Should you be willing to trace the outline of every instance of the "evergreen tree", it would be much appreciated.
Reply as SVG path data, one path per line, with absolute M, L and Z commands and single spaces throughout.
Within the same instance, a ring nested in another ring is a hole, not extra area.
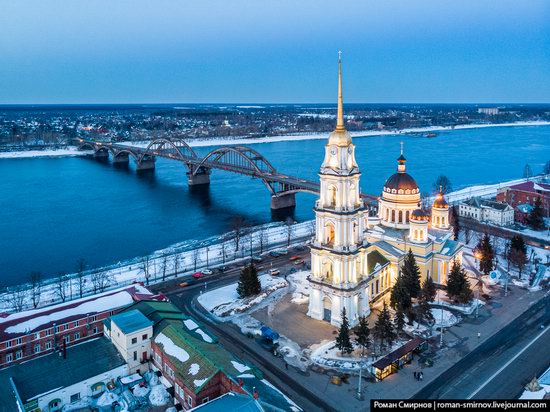
M 240 298 L 256 295 L 261 292 L 261 284 L 258 277 L 256 268 L 252 263 L 249 265 L 244 267 L 241 272 L 237 287 L 237 292 Z
M 456 207 L 451 207 L 451 223 L 453 230 L 453 236 L 454 240 L 458 240 L 460 231 L 461 230 L 460 225 L 459 216 Z
M 346 311 L 344 306 L 341 313 L 342 321 L 338 334 L 336 338 L 336 345 L 340 351 L 342 355 L 345 353 L 349 354 L 353 351 L 353 347 L 351 342 L 350 337 L 349 323 L 346 315 Z
M 384 302 L 384 307 L 377 320 L 375 324 L 374 331 L 374 335 L 379 340 L 381 349 L 385 349 L 387 344 L 390 348 L 396 338 L 396 335 L 389 311 L 386 304 Z
M 362 348 L 362 354 L 364 354 L 365 349 L 369 349 L 371 345 L 370 331 L 368 323 L 368 319 L 364 316 L 359 316 L 359 322 L 354 331 L 356 336 L 356 341 L 355 339 L 356 344 Z
M 524 240 L 522 236 L 520 235 L 516 235 L 511 239 L 510 244 L 510 249 L 514 249 L 520 251 L 521 251 L 525 254 L 527 254 L 527 248 Z
M 535 201 L 533 209 L 528 217 L 528 222 L 532 229 L 537 230 L 543 230 L 545 225 L 544 224 L 544 218 L 542 205 L 542 201 L 540 196 L 538 196 Z
M 398 333 L 402 333 L 405 325 L 405 314 L 403 309 L 401 305 L 399 305 L 396 310 L 395 312 L 394 319 L 394 323 L 395 329 Z
M 411 297 L 405 285 L 403 275 L 399 274 L 394 285 L 391 290 L 390 301 L 390 305 L 395 311 L 400 306 L 404 311 L 408 311 L 412 306 Z
M 452 299 L 456 300 L 460 303 L 464 304 L 468 303 L 472 300 L 473 294 L 469 282 L 467 278 L 466 272 L 462 266 L 455 260 L 452 265 L 451 270 L 448 277 L 447 284 L 447 296 Z
M 474 253 L 479 254 L 479 269 L 484 275 L 488 276 L 490 272 L 494 269 L 494 262 L 495 254 L 489 236 L 486 232 L 478 243 L 474 250 Z
M 420 270 L 417 264 L 413 253 L 410 248 L 401 269 L 404 284 L 411 298 L 419 298 L 421 290 L 420 279 Z
M 421 299 L 417 307 L 416 308 L 417 322 L 420 323 L 425 323 L 430 325 L 433 324 L 434 318 L 429 304 L 427 300 Z
M 432 278 L 429 275 L 424 283 L 423 282 L 421 294 L 421 299 L 429 303 L 434 301 L 437 293 L 437 290 Z

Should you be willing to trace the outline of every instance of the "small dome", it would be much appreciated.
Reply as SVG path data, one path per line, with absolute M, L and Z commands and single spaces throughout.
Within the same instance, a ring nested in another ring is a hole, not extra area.
M 348 132 L 344 129 L 335 129 L 329 136 L 328 144 L 330 145 L 343 146 L 347 146 L 351 144 L 352 142 L 352 138 L 349 132 Z
M 429 221 L 429 216 L 426 212 L 421 209 L 417 209 L 413 211 L 410 216 L 410 220 L 419 221 Z
M 436 196 L 434 201 L 433 206 L 435 208 L 445 209 L 449 207 L 449 206 L 444 197 L 443 193 L 439 192 Z
M 384 187 L 386 191 L 390 191 L 393 189 L 399 191 L 400 189 L 404 191 L 409 190 L 413 194 L 419 192 L 418 186 L 414 178 L 408 174 L 402 172 L 398 172 L 389 177 L 385 183 Z

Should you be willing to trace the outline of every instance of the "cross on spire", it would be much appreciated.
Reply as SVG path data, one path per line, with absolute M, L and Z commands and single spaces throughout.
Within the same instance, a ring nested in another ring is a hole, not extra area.
M 342 68 L 341 57 L 342 53 L 340 50 L 338 53 L 338 100 L 337 119 L 336 130 L 344 130 L 345 128 L 344 123 L 343 108 L 342 85 Z

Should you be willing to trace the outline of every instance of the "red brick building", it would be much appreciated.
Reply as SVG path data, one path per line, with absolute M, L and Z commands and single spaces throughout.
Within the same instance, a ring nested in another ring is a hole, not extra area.
M 545 218 L 550 216 L 550 185 L 529 181 L 526 182 L 499 189 L 496 199 L 499 202 L 504 202 L 510 204 L 516 211 L 516 221 L 521 220 L 517 210 L 518 205 L 526 204 L 534 206 L 536 200 L 539 196 L 541 199 Z
M 137 285 L 51 306 L 7 315 L 0 318 L 0 369 L 53 351 L 62 347 L 64 341 L 68 346 L 103 335 L 103 320 L 145 296 L 150 298 L 155 297 L 142 287 Z

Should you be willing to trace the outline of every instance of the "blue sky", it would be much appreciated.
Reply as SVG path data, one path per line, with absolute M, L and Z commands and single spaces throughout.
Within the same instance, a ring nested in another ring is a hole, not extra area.
M 344 62 L 344 98 L 346 102 L 550 102 L 550 2 L 545 0 L 512 1 L 390 0 L 370 1 L 266 0 L 85 0 L 0 0 L 0 104 L 23 103 L 53 103 L 276 102 L 334 102 L 336 93 L 336 68 L 337 50 L 342 49 Z

